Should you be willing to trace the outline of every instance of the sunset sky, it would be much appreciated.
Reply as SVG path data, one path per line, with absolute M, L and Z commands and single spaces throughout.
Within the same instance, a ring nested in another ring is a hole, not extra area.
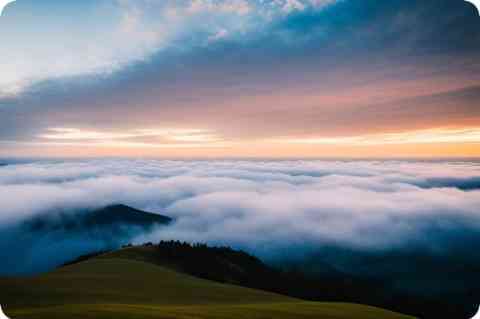
M 480 156 L 480 18 L 474 6 L 462 0 L 95 0 L 72 1 L 54 0 L 18 0 L 7 6 L 0 20 L 0 156 L 57 156 L 258 157 L 443 157 Z

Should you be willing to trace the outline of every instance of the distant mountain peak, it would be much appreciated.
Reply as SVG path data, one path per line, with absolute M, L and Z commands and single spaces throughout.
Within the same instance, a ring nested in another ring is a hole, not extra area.
M 71 231 L 82 230 L 91 228 L 120 226 L 133 227 L 138 227 L 148 229 L 158 225 L 167 225 L 173 222 L 171 218 L 163 215 L 147 212 L 122 204 L 113 204 L 97 209 L 89 209 L 72 212 L 54 212 L 37 216 L 26 222 L 29 228 L 34 231 L 65 230 Z

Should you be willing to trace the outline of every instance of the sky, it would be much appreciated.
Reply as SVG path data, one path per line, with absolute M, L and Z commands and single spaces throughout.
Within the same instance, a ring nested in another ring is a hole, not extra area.
M 50 0 L 17 0 L 6 7 L 0 19 L 0 157 L 86 157 L 113 156 L 194 158 L 206 157 L 480 157 L 480 18 L 474 5 L 462 0 L 94 0 L 74 1 Z

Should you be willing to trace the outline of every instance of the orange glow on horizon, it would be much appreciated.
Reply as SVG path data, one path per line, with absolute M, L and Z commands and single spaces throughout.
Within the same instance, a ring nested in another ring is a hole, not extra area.
M 437 128 L 391 133 L 382 133 L 354 136 L 320 137 L 288 137 L 257 140 L 227 139 L 212 131 L 203 129 L 141 129 L 124 132 L 113 132 L 91 131 L 71 128 L 51 129 L 45 134 L 39 135 L 37 141 L 27 142 L 11 142 L 6 146 L 14 146 L 17 156 L 30 156 L 41 153 L 45 157 L 86 157 L 109 156 L 185 158 L 208 158 L 249 157 L 272 158 L 303 157 L 307 158 L 318 157 L 347 157 L 351 158 L 376 157 L 480 157 L 480 127 L 467 127 L 463 128 Z M 10 154 L 0 153 L 3 157 Z

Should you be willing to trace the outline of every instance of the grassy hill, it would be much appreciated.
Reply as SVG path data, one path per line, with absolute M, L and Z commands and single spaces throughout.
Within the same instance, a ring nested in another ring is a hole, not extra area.
M 27 278 L 8 278 L 0 279 L 0 300 L 6 313 L 13 318 L 31 319 L 74 318 L 133 318 L 165 318 L 180 319 L 203 318 L 225 319 L 246 318 L 280 318 L 368 319 L 400 319 L 409 317 L 375 308 L 351 304 L 307 302 L 277 294 L 228 284 L 224 284 L 194 277 L 180 272 L 173 269 L 149 262 L 150 256 L 141 261 L 142 249 L 130 248 L 116 253 L 107 254 L 75 264 L 64 267 L 43 275 Z

